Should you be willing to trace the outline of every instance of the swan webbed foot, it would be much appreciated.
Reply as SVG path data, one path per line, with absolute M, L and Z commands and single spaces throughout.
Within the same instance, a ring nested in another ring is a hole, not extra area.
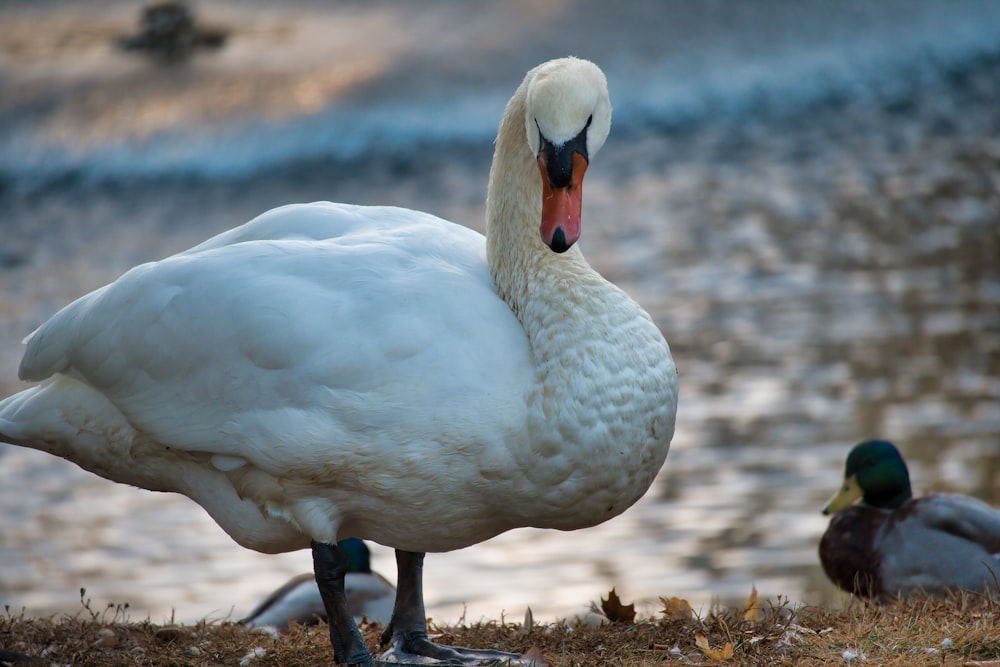
M 425 634 L 396 633 L 392 638 L 390 648 L 377 656 L 373 665 L 387 667 L 401 665 L 433 665 L 439 667 L 456 667 L 522 665 L 520 655 L 493 650 L 440 645 L 429 640 Z
M 372 658 L 354 620 L 348 608 L 344 583 L 349 564 L 347 555 L 335 544 L 313 542 L 311 542 L 315 576 L 328 618 L 331 642 L 336 663 L 368 667 L 372 666 Z
M 388 649 L 376 657 L 375 665 L 437 665 L 441 667 L 454 667 L 480 665 L 519 665 L 519 655 L 505 652 L 439 645 L 429 640 L 426 630 L 426 617 L 422 592 L 422 567 L 425 554 L 396 550 L 398 574 L 397 594 L 391 621 L 381 636 L 382 647 L 389 645 Z

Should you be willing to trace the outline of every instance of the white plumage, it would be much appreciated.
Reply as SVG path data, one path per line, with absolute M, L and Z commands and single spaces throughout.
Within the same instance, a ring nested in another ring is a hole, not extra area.
M 545 141 L 558 147 L 579 132 L 588 161 L 598 153 L 611 122 L 603 73 L 588 62 L 563 58 L 530 71 L 501 121 L 487 204 L 487 240 L 476 232 L 423 213 L 397 208 L 318 203 L 283 206 L 180 254 L 132 269 L 116 281 L 72 303 L 31 334 L 19 374 L 40 384 L 0 402 L 0 435 L 7 441 L 52 452 L 109 479 L 151 489 L 184 493 L 203 506 L 236 541 L 250 548 L 276 553 L 355 536 L 411 552 L 455 550 L 521 525 L 575 530 L 619 515 L 645 492 L 664 461 L 675 425 L 676 375 L 667 344 L 645 311 L 591 269 L 576 247 L 553 253 L 540 236 Z

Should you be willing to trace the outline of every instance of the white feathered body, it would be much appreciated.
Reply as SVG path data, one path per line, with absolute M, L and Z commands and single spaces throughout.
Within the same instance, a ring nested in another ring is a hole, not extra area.
M 545 396 L 535 392 L 538 374 L 524 329 L 497 293 L 486 266 L 484 237 L 463 227 L 409 210 L 316 203 L 282 207 L 174 257 L 134 268 L 112 284 L 79 299 L 55 315 L 31 336 L 20 374 L 43 383 L 0 403 L 0 429 L 10 440 L 59 455 L 106 478 L 150 489 L 184 493 L 206 508 L 230 535 L 247 547 L 273 553 L 350 535 L 411 551 L 440 551 L 463 547 L 517 526 L 580 528 L 619 514 L 645 492 L 664 457 L 673 425 L 656 435 L 652 429 L 670 405 L 656 405 L 658 394 L 645 395 L 634 381 L 646 372 L 652 382 L 665 368 L 632 368 L 643 359 L 616 359 L 613 353 L 636 332 L 652 339 L 660 334 L 638 308 L 629 322 L 608 322 L 608 336 L 566 349 L 579 363 L 567 371 L 588 387 L 582 396 Z M 601 415 L 625 404 L 644 415 L 640 433 L 629 424 L 603 423 Z M 608 371 L 626 380 L 625 388 L 608 384 Z M 552 333 L 573 338 L 573 322 Z
M 576 246 L 559 256 L 543 244 L 538 233 L 542 194 L 535 157 L 525 138 L 529 88 L 535 76 L 551 87 L 575 83 L 572 78 L 546 79 L 551 63 L 531 72 L 508 106 L 498 137 L 487 206 L 489 253 L 483 235 L 409 209 L 315 203 L 278 208 L 176 256 L 141 266 L 64 308 L 30 336 L 20 376 L 41 383 L 0 402 L 0 439 L 50 452 L 110 479 L 150 489 L 183 493 L 198 503 L 240 544 L 269 553 L 354 536 L 416 553 L 465 547 L 517 526 L 574 529 L 597 524 L 624 511 L 646 491 L 666 457 L 674 426 L 678 382 L 668 346 L 647 313 L 588 266 Z M 554 65 L 578 69 L 588 95 L 601 95 L 590 155 L 599 150 L 610 122 L 603 77 L 594 66 L 571 60 Z M 564 119 L 568 127 L 584 127 L 585 117 Z

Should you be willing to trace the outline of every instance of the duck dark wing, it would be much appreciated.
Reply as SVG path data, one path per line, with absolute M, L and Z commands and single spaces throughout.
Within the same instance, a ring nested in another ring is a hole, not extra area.
M 966 540 L 980 544 L 987 551 L 994 554 L 1000 553 L 1000 510 L 972 497 L 954 494 L 931 494 L 921 498 L 913 505 L 913 515 L 930 528 L 951 534 Z

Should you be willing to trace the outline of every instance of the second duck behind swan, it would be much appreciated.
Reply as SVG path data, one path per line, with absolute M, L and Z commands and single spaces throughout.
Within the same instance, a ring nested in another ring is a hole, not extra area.
M 350 613 L 356 622 L 366 621 L 389 624 L 396 588 L 383 577 L 371 570 L 369 550 L 364 542 L 355 538 L 338 541 L 337 548 L 348 557 L 348 570 L 345 576 L 345 593 Z M 270 626 L 279 631 L 287 631 L 291 622 L 307 625 L 327 620 L 325 607 L 313 573 L 304 573 L 290 579 L 261 601 L 241 622 L 249 628 Z
M 19 375 L 41 383 L 0 403 L 0 439 L 54 453 L 106 478 L 154 490 L 181 492 L 201 504 L 238 543 L 263 552 L 278 552 L 311 546 L 338 663 L 373 663 L 344 602 L 345 557 L 336 540 L 354 536 L 396 548 L 399 594 L 382 643 L 391 645 L 382 660 L 476 662 L 513 656 L 434 644 L 427 639 L 420 575 L 425 552 L 459 549 L 522 525 L 567 530 L 590 527 L 622 513 L 646 492 L 665 459 L 674 430 L 678 381 L 668 345 L 646 311 L 589 266 L 579 249 L 583 175 L 609 134 L 611 110 L 604 74 L 588 61 L 565 57 L 529 71 L 508 105 L 500 123 L 487 194 L 487 237 L 415 210 L 319 203 L 281 207 L 176 256 L 140 266 L 62 309 L 30 336 Z

